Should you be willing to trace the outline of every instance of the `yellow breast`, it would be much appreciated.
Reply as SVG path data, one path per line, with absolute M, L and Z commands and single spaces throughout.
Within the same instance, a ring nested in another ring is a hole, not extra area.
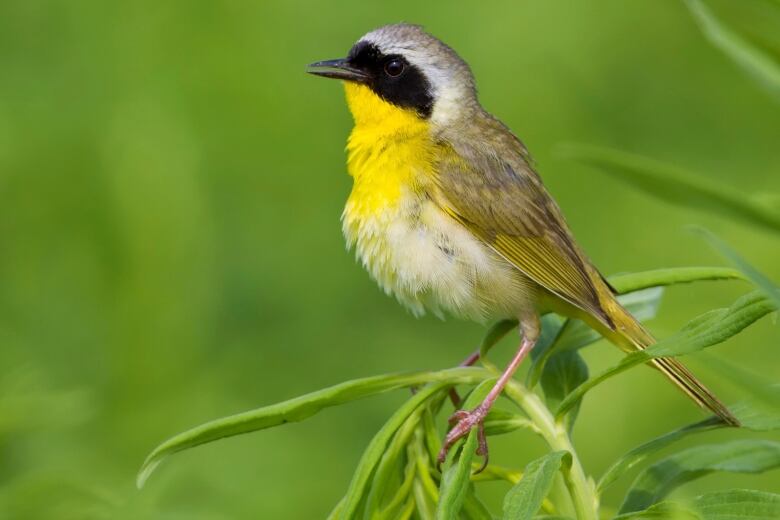
M 355 181 L 342 217 L 344 234 L 350 247 L 354 246 L 359 260 L 384 290 L 417 314 L 421 314 L 427 309 L 439 314 L 443 311 L 478 320 L 497 315 L 515 316 L 515 309 L 525 304 L 524 291 L 518 288 L 519 280 L 514 269 L 437 206 L 429 196 L 434 184 L 436 153 L 445 153 L 432 141 L 428 122 L 413 112 L 387 103 L 365 86 L 346 83 L 347 100 L 356 122 L 348 142 L 348 171 Z
M 412 111 L 400 108 L 384 101 L 365 86 L 352 83 L 345 83 L 347 101 L 355 120 L 355 126 L 348 140 L 348 171 L 354 179 L 354 186 L 348 204 L 347 212 L 354 213 L 355 218 L 369 217 L 383 211 L 392 210 L 399 203 L 402 193 L 406 190 L 417 191 L 421 183 L 433 172 L 431 143 L 428 123 Z
M 355 120 L 355 126 L 348 140 L 348 171 L 355 181 L 342 216 L 343 230 L 349 247 L 355 247 L 358 258 L 385 292 L 394 294 L 417 313 L 422 313 L 422 304 L 415 298 L 403 298 L 401 288 L 403 274 L 398 269 L 399 247 L 392 235 L 400 235 L 402 228 L 415 228 L 417 217 L 416 203 L 420 195 L 420 187 L 425 177 L 432 173 L 428 124 L 409 111 L 387 103 L 365 86 L 345 82 L 347 102 Z

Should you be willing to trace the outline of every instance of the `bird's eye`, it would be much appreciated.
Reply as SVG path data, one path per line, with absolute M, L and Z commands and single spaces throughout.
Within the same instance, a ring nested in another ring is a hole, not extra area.
M 384 69 L 387 75 L 393 77 L 397 77 L 405 70 L 405 65 L 403 61 L 399 59 L 394 59 L 386 62 Z

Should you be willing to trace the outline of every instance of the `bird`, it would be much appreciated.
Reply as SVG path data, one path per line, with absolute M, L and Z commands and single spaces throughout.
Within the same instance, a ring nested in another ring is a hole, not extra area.
M 382 26 L 360 37 L 344 58 L 314 62 L 306 68 L 310 74 L 342 81 L 354 125 L 347 142 L 347 171 L 354 181 L 341 218 L 346 243 L 379 286 L 415 314 L 445 314 L 478 322 L 510 318 L 518 320 L 521 340 L 516 353 L 483 401 L 472 410 L 459 410 L 453 415 L 438 458 L 441 463 L 451 447 L 474 428 L 479 428 L 479 454 L 488 457 L 483 422 L 507 383 L 540 337 L 540 316 L 549 311 L 583 321 L 625 352 L 643 350 L 657 341 L 616 299 L 616 293 L 576 242 L 559 207 L 545 187 L 526 147 L 505 124 L 482 108 L 471 68 L 453 49 L 418 25 L 402 23 Z M 739 421 L 718 398 L 675 358 L 656 358 L 649 362 L 700 406 L 711 411 L 726 425 L 739 426 Z M 477 356 L 471 356 L 465 364 L 473 363 Z

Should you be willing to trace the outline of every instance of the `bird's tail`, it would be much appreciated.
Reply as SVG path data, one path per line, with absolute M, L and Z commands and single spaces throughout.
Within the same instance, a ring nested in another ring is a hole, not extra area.
M 650 363 L 661 372 L 700 406 L 710 410 L 726 424 L 732 426 L 740 426 L 740 422 L 717 397 L 696 378 L 684 365 L 674 358 L 655 358 Z M 627 351 L 642 350 L 657 342 L 653 337 L 637 320 L 614 299 L 610 298 L 610 302 L 605 302 L 604 309 L 614 324 L 614 329 L 606 331 L 606 337 L 617 346 Z

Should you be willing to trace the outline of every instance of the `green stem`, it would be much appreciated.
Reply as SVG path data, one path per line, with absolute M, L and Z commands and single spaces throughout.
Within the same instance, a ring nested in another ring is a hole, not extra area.
M 564 480 L 569 491 L 578 520 L 598 520 L 598 499 L 593 484 L 587 477 L 579 460 L 564 423 L 556 420 L 551 412 L 536 394 L 527 390 L 524 386 L 514 380 L 510 380 L 505 388 L 506 394 L 526 413 L 550 447 L 555 451 L 564 450 L 570 453 L 572 458 L 571 467 L 563 471 Z

